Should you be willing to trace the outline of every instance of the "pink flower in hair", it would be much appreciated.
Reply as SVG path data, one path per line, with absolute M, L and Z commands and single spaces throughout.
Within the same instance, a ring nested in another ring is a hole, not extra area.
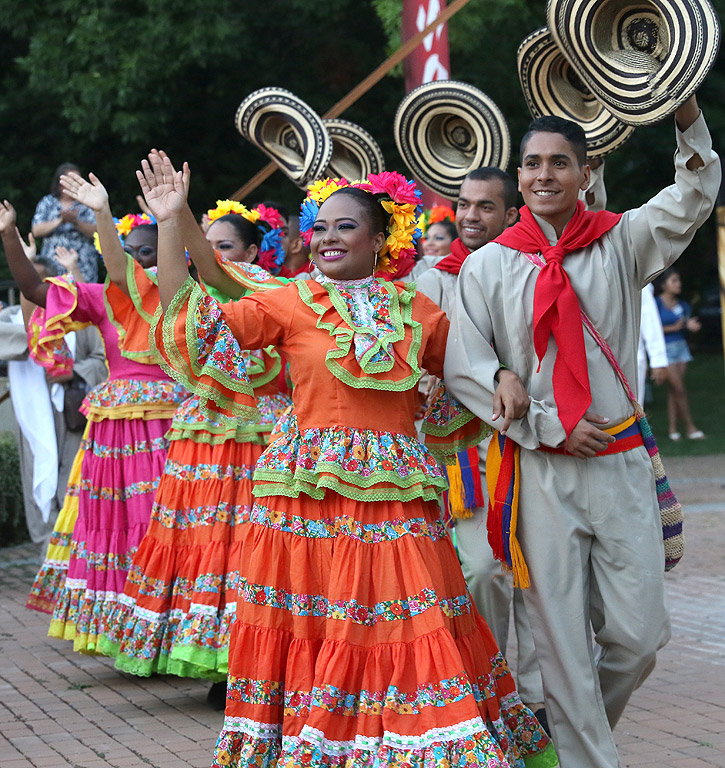
M 282 228 L 284 226 L 284 222 L 282 216 L 276 208 L 268 207 L 263 204 L 260 204 L 254 208 L 260 215 L 260 220 L 267 223 L 271 228 L 276 229 Z

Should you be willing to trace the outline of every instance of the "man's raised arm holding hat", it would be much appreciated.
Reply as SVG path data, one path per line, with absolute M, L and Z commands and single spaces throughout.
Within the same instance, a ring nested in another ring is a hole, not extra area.
M 527 414 L 509 425 L 506 441 L 493 438 L 497 467 L 515 467 L 507 458 L 513 444 L 518 463 L 518 518 L 512 522 L 532 586 L 524 593 L 541 667 L 548 714 L 562 768 L 614 768 L 619 764 L 611 732 L 630 696 L 654 666 L 655 654 L 669 639 L 669 621 L 664 602 L 662 532 L 651 463 L 633 419 L 633 407 L 612 366 L 592 334 L 583 328 L 581 310 L 589 317 L 630 382 L 636 382 L 641 288 L 678 258 L 712 210 L 720 184 L 720 164 L 694 96 L 676 110 L 675 182 L 642 206 L 624 213 L 587 212 L 576 196 L 589 184 L 585 134 L 577 124 L 550 116 L 533 121 L 521 144 L 519 187 L 525 202 L 519 222 L 466 260 L 461 271 L 446 357 L 445 378 L 449 390 L 481 418 L 500 428 L 503 419 L 492 419 L 496 380 L 502 366 L 518 374 L 531 399 Z M 591 656 L 591 630 L 600 649 L 596 663 Z M 514 573 L 526 573 L 520 561 L 514 564 Z

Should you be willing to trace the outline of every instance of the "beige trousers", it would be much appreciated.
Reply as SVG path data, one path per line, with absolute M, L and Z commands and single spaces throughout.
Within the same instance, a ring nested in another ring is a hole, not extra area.
M 547 716 L 562 768 L 616 768 L 619 763 L 612 732 L 631 695 L 653 669 L 656 651 L 665 645 L 671 633 L 664 592 L 664 558 L 661 527 L 651 463 L 643 447 L 628 452 L 585 460 L 521 449 L 521 467 L 519 538 L 531 577 L 531 587 L 523 592 L 542 676 Z

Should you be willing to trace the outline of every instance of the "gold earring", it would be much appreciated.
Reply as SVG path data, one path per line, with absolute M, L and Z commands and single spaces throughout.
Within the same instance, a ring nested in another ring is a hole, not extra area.
M 379 256 L 379 251 L 377 250 L 376 249 L 375 256 L 373 263 L 372 274 L 372 275 L 374 279 L 375 275 L 377 263 Z

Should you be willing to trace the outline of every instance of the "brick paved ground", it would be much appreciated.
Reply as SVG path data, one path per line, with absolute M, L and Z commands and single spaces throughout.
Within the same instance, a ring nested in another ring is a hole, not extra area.
M 73 653 L 70 643 L 47 639 L 47 616 L 24 609 L 27 592 L 35 572 L 38 554 L 30 544 L 0 551 L 0 768 L 73 766 L 79 768 L 151 766 L 157 768 L 201 768 L 207 765 L 223 717 L 205 706 L 207 684 L 168 677 L 141 679 L 117 673 L 108 660 Z M 725 768 L 725 456 L 670 460 L 667 467 L 675 489 L 686 507 L 687 557 L 667 578 L 673 621 L 673 639 L 659 656 L 656 670 L 632 700 L 616 732 L 623 765 L 633 768 Z

